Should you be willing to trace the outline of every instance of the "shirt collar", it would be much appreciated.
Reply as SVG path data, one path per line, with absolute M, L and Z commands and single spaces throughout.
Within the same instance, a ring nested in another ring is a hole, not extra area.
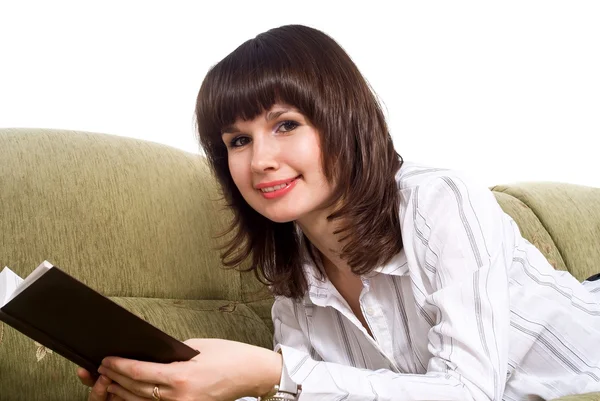
M 339 293 L 335 287 L 325 275 L 323 280 L 319 279 L 319 274 L 316 266 L 312 263 L 305 263 L 303 267 L 308 284 L 308 297 L 313 304 L 324 307 L 329 306 L 338 301 Z M 406 256 L 404 250 L 402 250 L 397 254 L 388 262 L 378 267 L 368 274 L 363 275 L 363 278 L 370 279 L 380 274 L 396 276 L 405 276 L 409 271 Z
M 406 275 L 409 272 L 407 259 L 405 253 L 403 249 L 393 257 L 385 264 L 375 269 L 370 273 L 365 276 L 370 277 L 374 276 L 378 273 L 389 275 L 400 276 Z

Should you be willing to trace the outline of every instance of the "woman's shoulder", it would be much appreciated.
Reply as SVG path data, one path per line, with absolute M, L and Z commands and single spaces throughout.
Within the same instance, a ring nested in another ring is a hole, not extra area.
M 404 162 L 401 168 L 396 175 L 397 187 L 401 194 L 401 199 L 404 204 L 412 201 L 418 203 L 420 210 L 431 208 L 437 209 L 452 205 L 463 200 L 488 203 L 492 200 L 493 196 L 489 188 L 475 179 L 467 172 L 455 169 L 435 167 L 413 162 Z
M 434 185 L 442 181 L 449 180 L 471 181 L 468 176 L 468 174 L 459 170 L 454 170 L 449 168 L 435 167 L 419 163 L 409 161 L 405 161 L 395 176 L 399 191 L 400 190 L 409 189 L 418 187 L 425 188 Z

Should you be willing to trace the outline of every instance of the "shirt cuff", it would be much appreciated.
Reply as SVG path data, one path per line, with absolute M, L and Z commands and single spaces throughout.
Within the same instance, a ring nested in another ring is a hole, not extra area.
M 290 369 L 294 369 L 299 363 L 294 363 L 294 349 L 280 344 L 277 344 L 274 349 L 275 351 L 282 355 L 282 372 L 279 386 L 279 390 L 285 392 L 296 395 L 298 392 L 298 383 L 293 380 L 290 374 Z

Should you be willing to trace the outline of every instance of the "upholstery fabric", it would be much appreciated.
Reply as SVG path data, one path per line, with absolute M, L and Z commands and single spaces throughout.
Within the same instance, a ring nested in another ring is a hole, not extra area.
M 583 395 L 574 395 L 562 397 L 554 400 L 555 401 L 600 401 L 600 393 L 589 393 L 591 394 Z
M 0 219 L 3 224 L 2 249 L 0 264 L 9 266 L 20 275 L 27 275 L 45 258 L 108 296 L 128 296 L 194 299 L 225 299 L 242 300 L 239 273 L 222 270 L 215 237 L 230 216 L 217 212 L 219 195 L 202 157 L 157 144 L 123 137 L 76 132 L 37 130 L 2 130 L 0 136 L 0 176 L 2 180 Z
M 544 182 L 538 183 L 522 183 L 510 186 L 495 186 L 493 190 L 511 195 L 525 203 L 537 216 L 560 252 L 567 268 L 573 275 L 581 281 L 600 271 L 600 215 L 600 188 L 595 188 L 570 184 L 560 184 Z
M 518 199 L 502 192 L 493 192 L 496 198 L 503 210 L 513 218 L 517 224 L 522 236 L 538 248 L 555 268 L 561 270 L 568 270 L 558 249 L 550 236 L 543 226 L 538 218 L 528 206 Z

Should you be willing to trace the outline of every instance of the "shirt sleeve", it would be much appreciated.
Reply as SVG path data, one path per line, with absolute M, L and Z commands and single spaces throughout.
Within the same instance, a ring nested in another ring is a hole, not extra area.
M 506 378 L 509 314 L 507 271 L 509 251 L 505 247 L 504 235 L 509 233 L 500 208 L 493 195 L 487 188 L 467 185 L 463 179 L 457 176 L 437 177 L 423 187 L 416 188 L 408 212 L 419 218 L 422 227 L 405 237 L 416 243 L 412 263 L 429 269 L 421 275 L 428 277 L 431 290 L 427 302 L 436 312 L 435 321 L 428 334 L 428 347 L 432 355 L 425 374 L 405 374 L 383 369 L 374 371 L 311 359 L 311 345 L 302 331 L 294 313 L 293 300 L 277 297 L 272 311 L 275 330 L 274 343 L 282 350 L 283 360 L 293 380 L 303 386 L 301 401 L 324 400 L 473 400 L 502 400 Z

